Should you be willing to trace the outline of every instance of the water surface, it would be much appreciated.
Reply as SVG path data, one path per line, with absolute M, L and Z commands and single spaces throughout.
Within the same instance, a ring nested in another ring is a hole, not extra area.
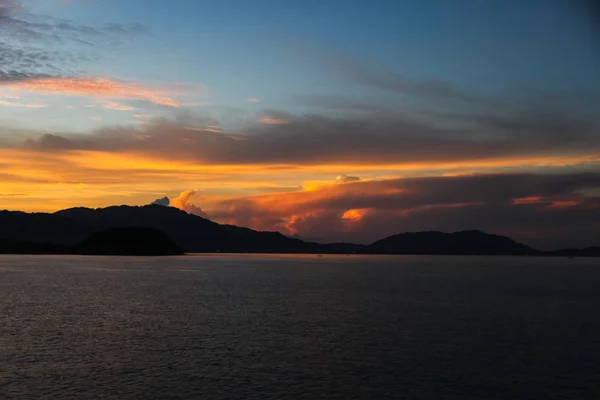
M 0 399 L 365 399 L 569 399 L 600 398 L 600 267 L 598 260 L 494 257 L 324 256 L 200 255 L 175 258 L 120 258 L 61 256 L 0 256 Z

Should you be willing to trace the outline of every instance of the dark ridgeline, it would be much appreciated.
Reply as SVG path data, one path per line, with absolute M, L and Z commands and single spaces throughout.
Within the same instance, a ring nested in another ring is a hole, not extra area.
M 153 228 L 162 232 L 175 243 L 187 252 L 238 252 L 261 253 L 311 253 L 320 252 L 321 245 L 287 237 L 277 232 L 259 232 L 246 228 L 219 224 L 174 208 L 156 205 L 139 207 L 119 206 L 98 209 L 76 208 L 59 211 L 53 214 L 12 212 L 0 211 L 0 238 L 6 238 L 19 243 L 18 247 L 14 245 L 4 247 L 0 241 L 0 253 L 38 253 L 36 242 L 51 242 L 56 244 L 56 249 L 46 248 L 48 253 L 78 252 L 77 245 L 93 234 L 101 230 L 117 227 L 126 227 Z
M 119 206 L 98 209 L 76 208 L 59 211 L 53 214 L 0 211 L 0 253 L 34 254 L 110 254 L 151 255 L 191 253 L 216 252 L 244 253 L 367 254 L 475 255 L 531 255 L 579 257 L 600 257 L 600 247 L 542 252 L 503 236 L 493 235 L 474 230 L 452 233 L 434 232 L 417 232 L 394 235 L 369 245 L 361 245 L 345 243 L 320 244 L 289 237 L 276 232 L 262 232 L 230 225 L 222 225 L 171 207 L 150 205 L 141 207 Z
M 187 252 L 225 252 L 304 253 L 318 251 L 319 245 L 315 243 L 309 243 L 287 237 L 277 232 L 260 232 L 245 228 L 228 225 L 222 225 L 201 217 L 189 214 L 176 208 L 157 205 L 150 205 L 141 207 L 119 206 L 97 209 L 77 208 L 60 211 L 55 214 L 84 224 L 91 228 L 90 233 L 99 229 L 104 229 L 116 226 L 150 227 L 158 229 L 163 232 Z
M 428 232 L 416 232 L 397 234 L 375 242 L 368 247 L 371 251 L 381 254 L 431 254 L 454 255 L 527 255 L 536 252 L 531 247 L 518 243 L 507 237 L 487 234 L 478 230 L 470 230 L 453 233 L 446 233 L 434 231 Z

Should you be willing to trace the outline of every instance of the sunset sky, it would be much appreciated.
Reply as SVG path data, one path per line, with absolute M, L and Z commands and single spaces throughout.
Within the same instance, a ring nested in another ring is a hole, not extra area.
M 310 240 L 369 242 L 391 234 L 408 231 L 477 229 L 507 235 L 537 247 L 600 245 L 600 21 L 587 0 L 252 0 L 0 0 L 0 209 L 51 212 L 74 206 L 145 205 L 156 200 L 220 222 L 285 233 Z

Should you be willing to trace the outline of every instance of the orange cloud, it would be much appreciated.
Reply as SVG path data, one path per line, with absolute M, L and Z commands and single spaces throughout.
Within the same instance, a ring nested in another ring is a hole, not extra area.
M 350 209 L 344 212 L 341 218 L 344 220 L 355 222 L 359 221 L 364 218 L 366 214 L 371 210 L 367 208 L 363 208 L 365 209 Z
M 193 190 L 186 190 L 177 197 L 171 200 L 171 206 L 195 215 L 206 217 L 206 213 L 199 207 L 191 203 L 191 199 L 197 192 Z
M 581 204 L 579 203 L 581 202 L 572 200 L 568 200 L 566 201 L 553 201 L 549 208 L 558 208 L 575 207 Z
M 534 204 L 538 203 L 542 201 L 542 198 L 538 196 L 532 196 L 528 197 L 518 198 L 513 200 L 513 204 L 517 205 L 524 204 Z
M 299 234 L 298 224 L 301 224 L 307 217 L 308 216 L 304 216 L 292 215 L 290 219 L 286 224 L 285 227 L 290 234 L 291 235 L 295 235 Z
M 334 184 L 301 191 L 269 194 L 221 200 L 207 199 L 206 208 L 217 220 L 225 219 L 229 223 L 270 230 L 276 230 L 310 240 L 354 240 L 377 239 L 390 234 L 408 230 L 455 230 L 476 228 L 499 232 L 503 228 L 507 234 L 509 228 L 518 231 L 530 225 L 548 232 L 550 228 L 541 226 L 553 226 L 552 218 L 570 221 L 567 212 L 573 213 L 573 218 L 585 218 L 594 210 L 600 209 L 600 197 L 582 197 L 576 192 L 586 187 L 598 187 L 598 174 L 574 174 L 566 178 L 560 176 L 529 174 L 499 175 L 452 176 L 360 181 L 339 185 Z M 524 209 L 518 204 L 531 204 L 530 208 Z M 534 190 L 541 196 L 526 195 Z M 265 226 L 264 221 L 270 221 L 270 227 Z M 549 208 L 556 216 L 551 217 Z
M 25 91 L 49 95 L 60 95 L 81 96 L 97 98 L 105 98 L 131 100 L 145 100 L 156 104 L 174 107 L 180 106 L 179 102 L 171 98 L 165 90 L 154 89 L 150 89 L 138 84 L 119 81 L 101 78 L 97 79 L 63 78 L 41 78 L 22 81 L 8 85 L 9 88 L 16 91 Z

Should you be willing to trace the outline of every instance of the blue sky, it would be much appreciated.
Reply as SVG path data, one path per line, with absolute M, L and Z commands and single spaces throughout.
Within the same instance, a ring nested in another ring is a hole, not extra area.
M 403 96 L 357 82 L 340 70 L 339 56 L 374 70 L 400 74 L 410 80 L 439 80 L 467 92 L 496 96 L 507 96 L 531 89 L 574 92 L 599 88 L 600 53 L 593 50 L 591 27 L 570 2 L 557 0 L 503 1 L 486 0 L 366 1 L 321 0 L 317 1 L 196 1 L 36 0 L 28 3 L 32 12 L 70 20 L 80 25 L 97 26 L 110 23 L 143 25 L 149 34 L 119 38 L 118 45 L 102 50 L 97 59 L 77 66 L 83 73 L 139 82 L 192 83 L 206 85 L 208 94 L 195 100 L 203 104 L 202 113 L 222 115 L 222 107 L 240 108 L 250 113 L 273 108 L 287 112 L 328 112 L 298 100 L 310 96 L 323 95 L 382 102 L 397 106 L 429 107 L 416 96 Z M 104 119 L 125 122 L 125 115 L 103 115 Z M 249 97 L 261 98 L 260 105 L 244 102 Z M 86 128 L 82 121 L 74 124 L 80 129 Z M 29 110 L 26 115 L 40 112 Z

